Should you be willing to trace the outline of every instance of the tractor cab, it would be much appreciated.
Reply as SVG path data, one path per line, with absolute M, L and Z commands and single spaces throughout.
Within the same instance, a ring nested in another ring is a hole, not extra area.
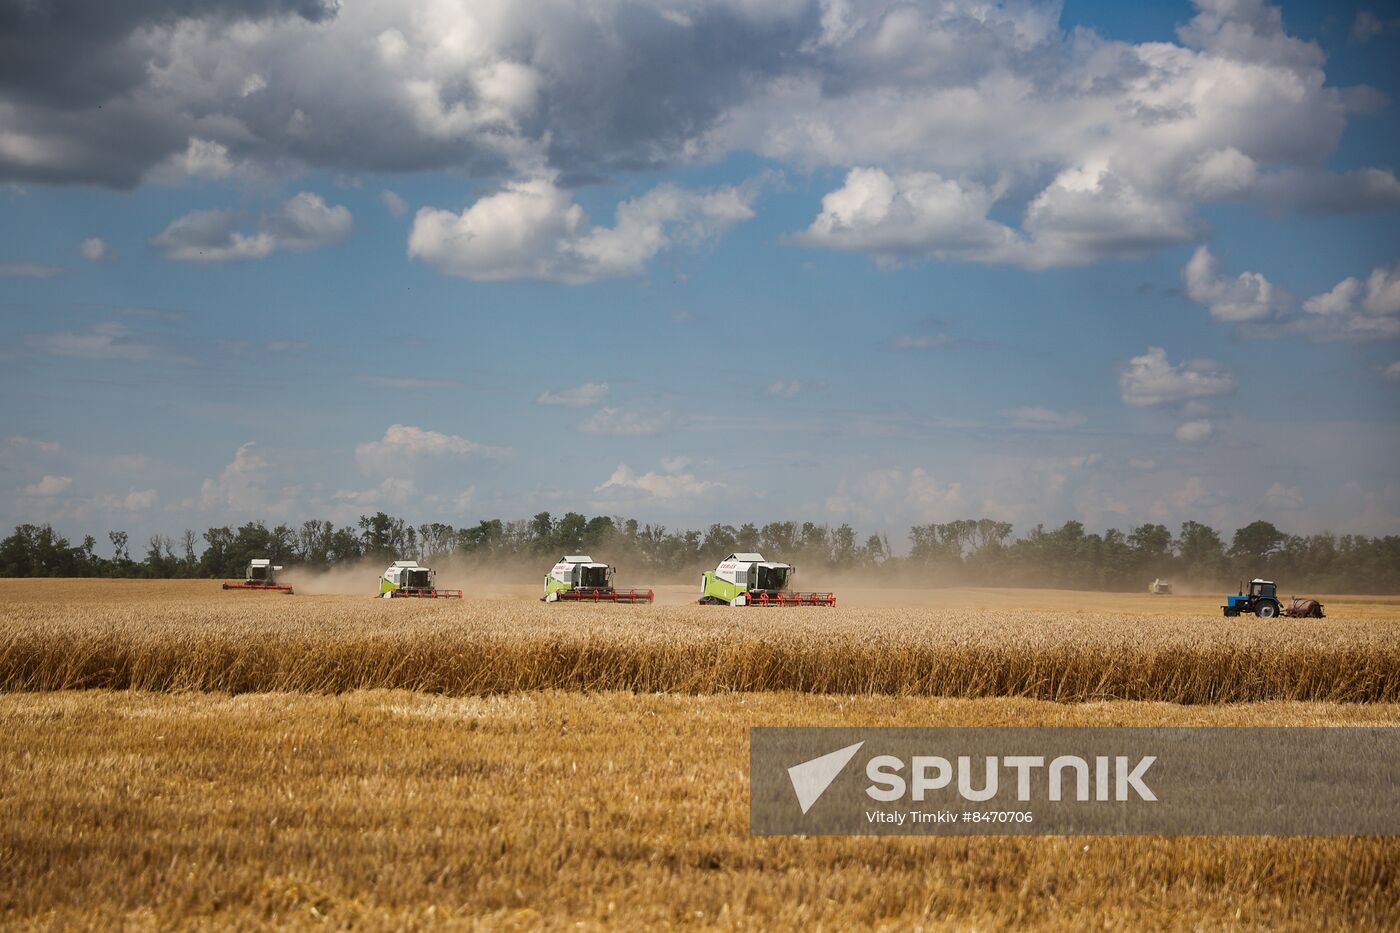
M 1273 618 L 1280 614 L 1281 606 L 1276 594 L 1276 583 L 1256 578 L 1249 582 L 1248 591 L 1241 582 L 1238 595 L 1228 596 L 1226 604 L 1222 608 L 1225 616 L 1233 617 L 1248 613 L 1253 614 L 1260 618 Z

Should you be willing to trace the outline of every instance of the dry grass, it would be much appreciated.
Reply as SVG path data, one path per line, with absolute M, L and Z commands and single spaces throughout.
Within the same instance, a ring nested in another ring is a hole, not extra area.
M 222 592 L 210 583 L 0 585 L 0 691 L 100 689 L 339 692 L 358 689 L 397 688 L 463 695 L 554 689 L 692 693 L 785 690 L 819 693 L 993 697 L 1018 696 L 1067 702 L 1112 699 L 1207 703 L 1273 700 L 1400 702 L 1400 614 L 1381 618 L 1374 604 L 1357 604 L 1370 618 L 1335 613 L 1327 620 L 1224 620 L 1216 614 L 1170 615 L 1014 609 L 858 608 L 776 610 L 670 606 L 544 605 L 532 599 L 429 601 Z M 1155 611 L 1165 604 L 1144 595 L 1137 602 Z M 1119 598 L 1097 594 L 1089 604 L 1102 607 Z
M 1400 922 L 1400 844 L 1384 839 L 1032 838 L 875 839 L 750 837 L 746 820 L 747 728 L 772 724 L 961 725 L 1303 725 L 1400 723 L 1400 708 L 1387 705 L 1264 704 L 1204 708 L 1151 704 L 1060 705 L 1028 701 L 809 697 L 773 694 L 684 697 L 553 693 L 458 699 L 400 692 L 239 696 L 94 692 L 0 696 L 0 923 L 12 927 L 149 928 L 330 926 L 409 929 L 443 925 L 514 928 L 711 926 L 741 929 L 959 928 L 1394 929 Z

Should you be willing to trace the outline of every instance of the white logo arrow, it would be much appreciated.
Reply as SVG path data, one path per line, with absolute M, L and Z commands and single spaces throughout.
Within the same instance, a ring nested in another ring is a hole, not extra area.
M 793 766 L 787 770 L 803 814 L 807 813 L 863 745 L 863 741 Z

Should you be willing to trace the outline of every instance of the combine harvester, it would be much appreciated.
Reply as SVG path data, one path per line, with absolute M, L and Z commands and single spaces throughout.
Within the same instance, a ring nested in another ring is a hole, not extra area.
M 757 606 L 836 606 L 836 595 L 830 592 L 792 592 L 789 586 L 796 570 L 789 564 L 767 561 L 760 553 L 735 553 L 726 558 L 713 572 L 705 572 L 702 576 L 700 605 Z
M 385 570 L 380 579 L 380 598 L 463 598 L 463 592 L 459 590 L 438 589 L 435 585 L 435 572 L 428 568 L 421 566 L 415 561 L 396 561 Z
M 280 585 L 277 581 L 276 574 L 282 570 L 282 566 L 274 566 L 269 559 L 251 559 L 246 570 L 244 582 L 238 583 L 223 582 L 223 590 L 238 589 L 276 591 L 292 595 L 293 589 L 292 585 Z
M 567 601 L 581 601 L 633 603 L 654 601 L 654 593 L 651 589 L 616 589 L 613 584 L 614 568 L 605 563 L 596 562 L 588 555 L 564 555 L 545 578 L 545 594 L 541 599 L 546 602 Z

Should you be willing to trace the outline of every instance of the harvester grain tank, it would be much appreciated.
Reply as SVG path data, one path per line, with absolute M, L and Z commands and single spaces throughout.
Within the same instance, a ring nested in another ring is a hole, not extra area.
M 741 606 L 836 606 L 836 595 L 830 592 L 796 592 L 791 589 L 791 582 L 796 570 L 790 564 L 766 560 L 761 554 L 753 552 L 741 552 L 730 555 L 718 565 L 715 571 L 703 572 L 699 604 Z
M 379 597 L 384 598 L 463 598 L 462 590 L 437 589 L 435 583 L 435 571 L 423 566 L 412 560 L 396 561 L 381 574 Z
M 613 579 L 616 569 L 605 563 L 597 562 L 587 555 L 564 555 L 545 577 L 543 602 L 582 601 L 633 603 L 654 601 L 654 592 L 649 589 L 621 589 L 614 586 Z
M 293 586 L 278 584 L 277 573 L 284 569 L 279 565 L 273 565 L 269 559 L 251 559 L 245 573 L 245 580 L 240 583 L 224 582 L 223 590 L 240 589 L 283 592 L 289 595 L 293 593 Z

